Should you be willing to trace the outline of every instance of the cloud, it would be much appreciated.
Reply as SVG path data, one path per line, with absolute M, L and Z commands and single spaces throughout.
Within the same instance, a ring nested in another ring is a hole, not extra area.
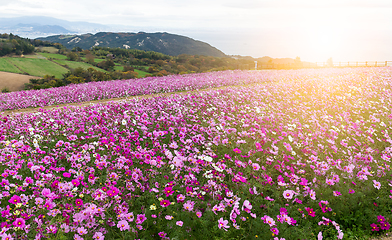
M 375 0 L 371 1 L 363 0 L 344 0 L 346 1 L 338 0 L 325 0 L 321 1 L 309 0 L 295 0 L 297 1 L 289 0 L 245 0 L 241 1 L 229 0 L 225 1 L 223 5 L 228 7 L 235 8 L 253 9 L 258 8 L 264 8 L 287 9 L 301 9 L 334 8 L 334 9 L 345 8 L 392 8 L 392 2 L 387 0 Z

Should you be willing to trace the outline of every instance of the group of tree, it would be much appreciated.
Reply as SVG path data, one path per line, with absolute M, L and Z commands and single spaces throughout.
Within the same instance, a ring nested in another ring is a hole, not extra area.
M 10 54 L 22 55 L 23 54 L 29 54 L 34 52 L 35 48 L 28 40 L 24 39 L 12 34 L 0 34 L 0 56 L 4 56 Z
M 253 60 L 247 59 L 236 59 L 228 57 L 216 57 L 200 55 L 193 55 L 181 54 L 177 56 L 171 56 L 156 52 L 131 49 L 112 48 L 102 47 L 95 47 L 90 50 L 85 50 L 79 53 L 84 54 L 90 63 L 94 61 L 91 56 L 94 56 L 98 58 L 107 58 L 107 61 L 113 61 L 114 65 L 116 63 L 126 66 L 129 65 L 141 70 L 146 71 L 146 69 L 153 76 L 158 76 L 172 74 L 194 73 L 212 71 L 234 69 L 250 69 L 254 64 Z M 104 66 L 109 63 L 100 63 Z M 91 58 L 87 58 L 89 54 Z M 97 67 L 103 67 L 98 65 L 97 65 Z
M 80 67 L 75 69 L 71 69 L 69 72 L 65 73 L 61 79 L 55 78 L 55 76 L 51 76 L 47 75 L 40 79 L 30 79 L 28 83 L 25 84 L 25 90 L 38 89 L 42 89 L 56 87 L 66 86 L 66 85 L 83 83 L 92 82 L 105 81 L 123 79 L 130 79 L 137 78 L 139 75 L 132 70 L 126 71 L 119 71 L 105 72 L 97 70 L 93 68 L 84 69 Z

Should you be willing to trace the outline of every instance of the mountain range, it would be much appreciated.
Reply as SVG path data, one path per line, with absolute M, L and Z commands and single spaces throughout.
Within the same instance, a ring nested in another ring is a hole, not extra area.
M 212 46 L 207 43 L 183 36 L 164 32 L 152 33 L 139 32 L 137 33 L 124 33 L 102 32 L 94 34 L 70 35 L 57 35 L 39 38 L 36 39 L 55 43 L 59 43 L 70 49 L 77 47 L 84 49 L 89 49 L 96 46 L 103 47 L 133 49 L 158 52 L 173 56 L 181 54 L 198 55 L 202 55 L 218 57 L 225 57 L 226 55 L 221 51 Z
M 7 33 L 12 33 L 19 36 L 24 37 L 33 38 L 51 35 L 56 34 L 78 34 L 88 32 L 96 33 L 102 31 L 109 31 L 113 28 L 105 25 L 92 23 L 79 21 L 80 22 L 73 22 L 55 18 L 51 17 L 35 16 L 24 16 L 26 17 L 4 18 L 0 18 L 0 32 Z

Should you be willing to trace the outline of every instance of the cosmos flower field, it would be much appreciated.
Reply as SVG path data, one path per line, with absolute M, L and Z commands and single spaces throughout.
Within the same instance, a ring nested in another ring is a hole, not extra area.
M 145 83 L 113 81 L 105 83 L 106 91 L 96 83 L 71 86 L 75 95 L 63 95 L 69 88 L 64 88 L 0 95 L 2 109 L 15 109 L 34 104 L 31 98 L 43 105 L 74 102 L 83 94 L 90 100 L 102 98 L 124 96 L 126 89 L 138 89 L 134 94 L 192 90 L 228 86 L 224 88 L 149 98 L 139 98 L 80 107 L 72 106 L 0 117 L 0 193 L 1 239 L 275 239 L 345 239 L 354 234 L 365 236 L 377 236 L 389 233 L 392 219 L 392 174 L 390 166 L 392 154 L 392 68 L 370 68 L 269 71 L 231 71 L 192 75 L 184 82 L 184 76 L 172 76 L 173 81 L 160 78 L 165 84 L 165 90 L 157 86 L 159 79 L 147 79 Z M 55 96 L 63 97 L 55 103 Z

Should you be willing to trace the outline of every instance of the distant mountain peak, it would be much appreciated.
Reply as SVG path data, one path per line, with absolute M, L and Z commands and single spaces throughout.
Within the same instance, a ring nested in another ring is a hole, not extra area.
M 140 32 L 136 33 L 126 32 L 113 33 L 115 32 L 101 32 L 94 34 L 70 35 L 58 35 L 42 38 L 38 38 L 39 40 L 59 43 L 70 49 L 77 47 L 84 49 L 89 49 L 96 46 L 103 47 L 134 49 L 149 51 L 153 51 L 163 53 L 168 55 L 175 56 L 182 54 L 197 55 L 202 55 L 218 57 L 225 57 L 226 55 L 221 51 L 204 42 L 195 40 L 189 37 L 163 32 L 152 33 Z

